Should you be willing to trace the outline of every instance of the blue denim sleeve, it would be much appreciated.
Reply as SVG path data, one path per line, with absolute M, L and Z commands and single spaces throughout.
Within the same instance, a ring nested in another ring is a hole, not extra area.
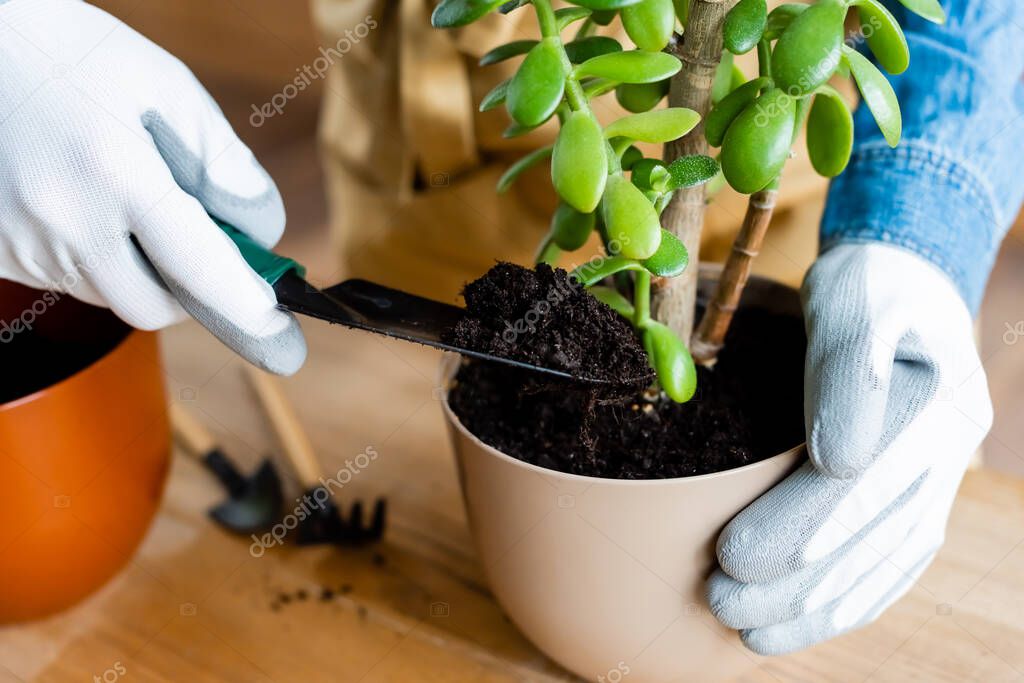
M 976 313 L 1000 243 L 1024 200 L 1024 87 L 1020 81 L 1024 68 L 1024 0 L 947 0 L 942 3 L 949 19 L 942 26 L 927 22 L 898 7 L 893 10 L 906 30 L 912 61 L 906 73 L 890 78 L 902 106 L 903 136 L 898 148 L 888 148 L 866 106 L 860 106 L 855 116 L 855 149 L 848 169 L 832 182 L 821 227 L 821 251 L 840 243 L 881 241 L 909 249 L 936 264 L 954 280 L 972 313 Z

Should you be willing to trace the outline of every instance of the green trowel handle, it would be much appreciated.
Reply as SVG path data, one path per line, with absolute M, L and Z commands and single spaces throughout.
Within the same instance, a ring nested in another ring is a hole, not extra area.
M 262 246 L 236 228 L 213 217 L 214 222 L 223 230 L 236 245 L 247 264 L 261 277 L 273 286 L 286 274 L 293 271 L 300 277 L 305 277 L 305 267 L 294 260 L 277 254 Z

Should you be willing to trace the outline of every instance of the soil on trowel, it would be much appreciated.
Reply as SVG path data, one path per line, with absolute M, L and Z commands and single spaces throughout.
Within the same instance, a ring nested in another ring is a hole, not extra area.
M 643 386 L 653 378 L 645 353 L 630 324 L 611 309 L 587 293 L 580 283 L 564 270 L 541 264 L 532 270 L 508 263 L 498 263 L 483 277 L 465 286 L 463 294 L 466 304 L 466 316 L 443 338 L 448 343 L 498 356 L 558 370 L 577 376 L 627 386 Z M 547 378 L 527 375 L 524 379 L 543 382 Z
M 450 393 L 450 406 L 466 428 L 486 443 L 511 456 L 553 470 L 602 478 L 647 479 L 695 476 L 744 466 L 786 450 L 804 441 L 802 371 L 805 340 L 801 319 L 742 308 L 737 314 L 714 369 L 698 368 L 698 393 L 689 403 L 677 404 L 643 385 L 624 392 L 621 387 L 539 382 L 535 373 L 493 363 L 464 360 Z M 569 279 L 562 271 L 541 265 L 534 271 L 502 263 L 464 289 L 469 317 L 454 331 L 462 343 L 486 342 L 491 351 L 544 364 L 564 357 L 562 368 L 579 373 L 578 367 L 599 376 L 633 377 L 646 358 L 629 324 L 606 306 L 578 288 L 558 306 L 554 306 L 514 337 L 501 334 L 555 286 Z

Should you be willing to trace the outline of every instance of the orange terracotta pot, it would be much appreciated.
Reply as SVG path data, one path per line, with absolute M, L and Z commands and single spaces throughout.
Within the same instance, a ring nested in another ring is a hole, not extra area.
M 63 610 L 98 589 L 129 561 L 153 519 L 167 475 L 170 452 L 170 435 L 156 333 L 131 330 L 107 310 L 0 281 L 0 354 L 8 353 L 7 361 L 27 352 L 31 360 L 16 369 L 23 380 L 36 372 L 46 386 L 12 399 L 10 384 L 0 405 L 0 610 L 0 624 L 36 618 Z

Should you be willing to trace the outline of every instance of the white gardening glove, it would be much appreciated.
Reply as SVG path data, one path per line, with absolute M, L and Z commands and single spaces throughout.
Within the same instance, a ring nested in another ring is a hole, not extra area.
M 206 90 L 181 62 L 107 13 L 78 0 L 11 0 L 0 7 L 0 277 L 38 288 L 59 290 L 92 304 L 108 307 L 126 322 L 141 329 L 158 329 L 183 319 L 186 311 L 234 350 L 257 365 L 278 373 L 294 373 L 305 359 L 305 341 L 293 317 L 275 308 L 274 291 L 245 264 L 235 246 L 209 217 L 208 213 L 232 224 L 269 248 L 281 238 L 285 220 L 282 201 L 272 180 L 236 135 Z
M 838 245 L 822 255 L 809 272 L 802 291 L 809 343 L 805 372 L 805 407 L 810 461 L 735 517 L 718 539 L 720 569 L 709 579 L 708 594 L 713 613 L 727 626 L 741 630 L 742 640 L 754 652 L 771 656 L 800 649 L 868 623 L 911 588 L 941 546 L 951 505 L 968 462 L 990 427 L 992 411 L 984 373 L 975 346 L 971 316 L 950 278 L 924 259 L 901 248 L 876 243 Z

